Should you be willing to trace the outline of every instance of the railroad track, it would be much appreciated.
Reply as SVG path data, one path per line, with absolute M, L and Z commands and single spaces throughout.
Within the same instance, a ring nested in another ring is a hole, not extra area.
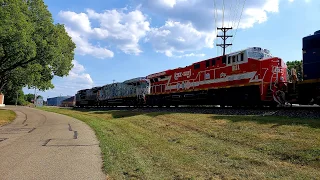
M 239 108 L 231 107 L 161 107 L 163 108 L 155 107 L 132 107 L 121 106 L 117 107 L 94 107 L 74 108 L 71 109 L 79 110 L 102 111 L 119 110 L 136 111 L 145 113 L 158 112 L 163 112 L 186 113 L 198 113 L 207 114 L 230 115 L 248 115 L 269 116 L 282 116 L 300 118 L 320 118 L 320 106 L 303 106 L 281 107 L 276 108 L 264 107 L 255 108 L 243 107 L 237 107 Z
M 237 109 L 256 110 L 320 110 L 320 106 L 314 105 L 294 105 L 290 107 L 270 107 L 266 106 L 262 107 L 236 107 L 228 106 L 224 107 L 214 106 L 181 106 L 177 107 L 173 106 L 168 107 L 164 107 L 152 106 L 154 107 L 148 106 L 139 106 L 135 107 L 131 106 L 95 106 L 75 107 L 61 107 L 64 108 L 68 108 L 87 109 L 113 109 L 120 109 L 118 110 L 127 109 L 161 109 L 165 110 L 172 109 Z

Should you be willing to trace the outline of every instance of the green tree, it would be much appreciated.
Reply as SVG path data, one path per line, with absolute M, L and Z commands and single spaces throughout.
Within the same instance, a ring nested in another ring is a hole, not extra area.
M 286 66 L 287 64 L 288 74 L 291 75 L 291 70 L 293 67 L 296 71 L 298 80 L 301 81 L 303 80 L 303 65 L 301 60 L 297 60 L 293 61 L 287 61 Z
M 15 92 L 7 93 L 5 91 L 6 95 L 4 99 L 4 103 L 8 105 L 15 105 L 17 101 L 17 105 L 27 105 L 28 103 L 29 102 L 25 101 L 24 92 L 23 93 L 22 89 L 20 89 Z
M 0 0 L 0 17 L 1 21 L 0 26 L 0 91 L 7 86 L 17 86 L 15 89 L 26 86 L 30 88 L 36 88 L 40 90 L 46 90 L 54 87 L 51 81 L 55 75 L 62 77 L 68 75 L 73 66 L 72 61 L 74 57 L 74 50 L 76 46 L 68 35 L 63 25 L 59 24 L 53 24 L 53 20 L 51 14 L 42 0 Z M 14 87 L 6 87 L 7 90 Z
M 34 98 L 34 94 L 32 94 L 28 93 L 30 94 L 25 94 L 24 97 L 25 101 L 30 102 L 31 103 Z

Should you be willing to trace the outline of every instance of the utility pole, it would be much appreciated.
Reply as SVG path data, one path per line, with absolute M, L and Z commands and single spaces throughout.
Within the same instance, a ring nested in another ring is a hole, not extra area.
M 34 105 L 36 105 L 36 87 L 33 89 L 35 90 L 34 93 Z
M 16 99 L 15 106 L 17 106 L 18 95 L 18 91 L 17 90 L 17 95 Z
M 234 37 L 231 35 L 226 35 L 226 33 L 227 31 L 232 29 L 232 27 L 228 28 L 224 27 L 220 28 L 217 28 L 217 29 L 222 31 L 223 33 L 223 35 L 217 35 L 217 37 L 221 37 L 223 40 L 223 44 L 217 44 L 217 46 L 219 46 L 223 48 L 223 56 L 225 56 L 225 50 L 227 47 L 233 45 L 231 44 L 226 44 L 226 39 L 229 37 Z

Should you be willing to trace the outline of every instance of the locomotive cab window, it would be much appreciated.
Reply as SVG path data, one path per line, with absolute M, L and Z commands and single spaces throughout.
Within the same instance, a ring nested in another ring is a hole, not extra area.
M 231 64 L 231 56 L 229 56 L 228 59 L 228 64 Z
M 226 56 L 223 56 L 222 59 L 222 63 L 225 64 L 226 64 Z
M 200 64 L 199 63 L 194 65 L 194 69 L 200 69 Z
M 165 76 L 160 76 L 160 79 L 165 79 L 167 77 Z
M 240 61 L 244 61 L 244 53 L 241 53 L 240 57 Z
M 211 61 L 212 66 L 215 66 L 216 61 L 217 60 L 213 59 Z
M 158 82 L 158 78 L 154 78 L 153 81 L 154 82 Z
M 210 60 L 206 60 L 206 67 L 209 67 L 210 65 Z

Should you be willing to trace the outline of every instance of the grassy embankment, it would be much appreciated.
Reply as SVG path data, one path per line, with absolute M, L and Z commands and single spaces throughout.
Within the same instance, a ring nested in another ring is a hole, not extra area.
M 128 111 L 80 111 L 68 109 L 48 108 L 40 108 L 44 110 L 56 112 L 74 117 L 85 122 L 94 129 L 99 140 L 104 159 L 104 172 L 112 179 L 222 179 L 272 179 L 276 178 L 287 179 L 315 179 L 320 178 L 320 120 L 249 116 L 224 116 L 205 114 L 167 113 L 148 113 Z
M 0 126 L 2 126 L 9 123 L 15 119 L 16 118 L 16 114 L 12 111 L 8 110 L 0 109 Z

